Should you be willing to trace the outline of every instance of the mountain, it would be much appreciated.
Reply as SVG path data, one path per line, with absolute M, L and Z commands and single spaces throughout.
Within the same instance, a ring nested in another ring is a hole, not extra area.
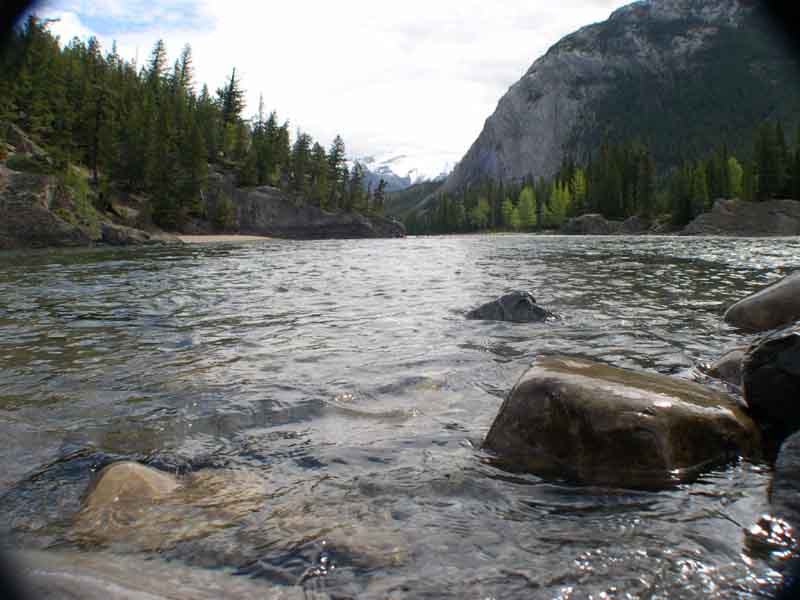
M 417 183 L 402 190 L 392 191 L 388 193 L 385 201 L 385 215 L 403 220 L 416 211 L 426 200 L 437 192 L 443 185 L 442 179 L 435 181 L 428 181 Z
M 365 167 L 365 185 L 371 185 L 375 190 L 382 178 L 387 183 L 386 192 L 397 192 L 418 184 L 431 181 L 440 182 L 445 180 L 452 168 L 451 164 L 443 163 L 440 157 L 432 157 L 414 156 L 403 154 L 397 154 L 381 158 L 377 158 L 373 156 L 363 157 L 357 160 Z M 427 165 L 425 167 L 419 166 L 423 164 Z
M 762 2 L 755 0 L 643 0 L 619 9 L 605 22 L 588 26 L 560 40 L 511 87 L 486 122 L 482 132 L 447 180 L 444 189 L 452 192 L 487 176 L 508 181 L 529 175 L 550 177 L 557 171 L 565 154 L 582 161 L 606 139 L 613 141 L 637 139 L 649 144 L 661 172 L 686 157 L 698 157 L 724 142 L 741 156 L 750 156 L 753 130 L 764 120 L 774 118 L 793 123 L 800 117 L 800 62 L 798 56 L 774 29 Z

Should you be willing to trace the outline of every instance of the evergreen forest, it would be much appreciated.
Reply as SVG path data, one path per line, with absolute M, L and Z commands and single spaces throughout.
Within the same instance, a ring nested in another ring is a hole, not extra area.
M 44 170 L 74 184 L 76 166 L 84 173 L 98 205 L 107 201 L 109 189 L 147 196 L 153 222 L 166 229 L 179 229 L 188 218 L 216 220 L 223 229 L 227 215 L 209 215 L 203 198 L 211 167 L 235 174 L 239 187 L 270 185 L 281 188 L 300 200 L 327 210 L 378 213 L 383 211 L 384 183 L 373 190 L 364 185 L 365 170 L 358 162 L 349 167 L 344 141 L 338 135 L 327 149 L 304 131 L 291 132 L 289 121 L 281 122 L 275 112 L 265 112 L 263 97 L 254 116 L 245 117 L 245 91 L 236 68 L 215 92 L 195 81 L 192 48 L 185 45 L 176 61 L 170 65 L 166 45 L 159 40 L 142 66 L 121 57 L 114 46 L 106 52 L 94 36 L 86 42 L 75 38 L 64 44 L 49 30 L 49 22 L 32 16 L 14 32 L 0 56 L 0 122 L 16 125 L 44 147 L 51 159 L 47 164 L 17 164 L 20 170 Z

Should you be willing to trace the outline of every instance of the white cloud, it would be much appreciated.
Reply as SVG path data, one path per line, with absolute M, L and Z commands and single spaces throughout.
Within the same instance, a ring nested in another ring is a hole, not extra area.
M 506 89 L 520 78 L 533 61 L 562 36 L 586 24 L 606 18 L 612 10 L 625 3 L 621 0 L 562 0 L 558 3 L 506 0 L 491 3 L 480 0 L 406 0 L 402 3 L 359 0 L 301 0 L 255 3 L 244 0 L 182 0 L 158 4 L 118 0 L 53 0 L 43 15 L 61 14 L 63 31 L 87 33 L 88 29 L 103 30 L 100 39 L 108 46 L 116 38 L 121 53 L 143 63 L 157 38 L 164 38 L 173 57 L 187 41 L 193 47 L 198 78 L 215 90 L 236 65 L 248 94 L 250 113 L 256 108 L 259 93 L 263 91 L 266 105 L 327 144 L 336 133 L 341 133 L 354 155 L 400 153 L 424 155 L 429 170 L 436 171 L 446 162 L 455 162 L 466 152 Z

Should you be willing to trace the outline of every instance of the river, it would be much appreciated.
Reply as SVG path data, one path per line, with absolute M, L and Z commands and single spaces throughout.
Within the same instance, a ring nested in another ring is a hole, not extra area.
M 581 487 L 502 472 L 488 462 L 479 445 L 507 392 L 538 353 L 553 352 L 581 355 L 621 366 L 695 379 L 697 366 L 743 341 L 719 316 L 729 304 L 800 264 L 799 239 L 609 238 L 503 235 L 381 240 L 299 242 L 275 240 L 254 243 L 0 254 L 0 526 L 11 547 L 137 555 L 248 579 L 248 585 L 280 586 L 338 598 L 582 598 L 586 597 L 717 598 L 754 594 L 776 578 L 773 561 L 745 550 L 743 531 L 767 510 L 768 466 L 743 462 L 704 475 L 699 481 L 660 492 Z M 213 510 L 237 514 L 222 524 L 201 501 L 172 518 L 153 517 L 157 545 L 144 535 L 97 545 L 76 542 L 69 529 L 83 492 L 99 466 L 121 459 L 139 460 L 182 475 L 199 471 L 248 478 L 248 492 L 227 494 Z M 541 304 L 563 317 L 559 322 L 524 325 L 467 321 L 464 312 L 511 289 L 530 289 Z

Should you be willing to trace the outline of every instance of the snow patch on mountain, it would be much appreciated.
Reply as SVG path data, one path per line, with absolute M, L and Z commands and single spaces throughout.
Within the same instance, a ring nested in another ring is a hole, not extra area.
M 366 185 L 372 184 L 373 189 L 377 187 L 382 178 L 387 184 L 387 191 L 398 191 L 419 183 L 431 181 L 441 181 L 445 180 L 454 167 L 455 162 L 450 156 L 395 153 L 378 156 L 366 156 L 356 159 L 366 170 Z

